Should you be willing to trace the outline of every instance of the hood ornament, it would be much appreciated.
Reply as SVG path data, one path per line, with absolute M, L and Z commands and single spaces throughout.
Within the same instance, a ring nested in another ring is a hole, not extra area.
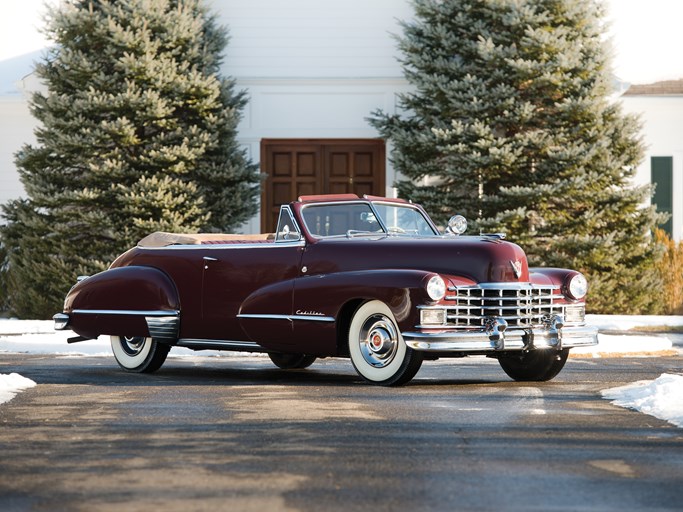
M 522 273 L 522 262 L 518 260 L 513 261 L 511 259 L 510 262 L 515 276 L 518 280 L 521 277 Z

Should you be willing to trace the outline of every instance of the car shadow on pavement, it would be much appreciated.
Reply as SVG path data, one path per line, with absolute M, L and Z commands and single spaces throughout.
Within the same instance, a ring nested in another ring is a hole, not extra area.
M 307 387 L 361 385 L 371 388 L 384 389 L 366 382 L 356 374 L 349 360 L 332 358 L 318 361 L 308 368 L 297 370 L 284 370 L 277 368 L 266 358 L 207 358 L 197 359 L 171 358 L 157 372 L 146 374 L 127 372 L 120 368 L 112 357 L 59 357 L 39 355 L 13 354 L 4 356 L 0 362 L 0 373 L 18 373 L 40 384 L 52 384 L 87 385 L 121 387 L 172 386 L 248 386 L 281 385 Z M 461 372 L 456 365 L 448 365 L 445 369 L 454 373 L 447 373 L 437 365 L 425 365 L 414 379 L 403 388 L 459 386 L 514 383 L 500 372 L 486 369 L 482 378 L 472 378 L 472 370 Z

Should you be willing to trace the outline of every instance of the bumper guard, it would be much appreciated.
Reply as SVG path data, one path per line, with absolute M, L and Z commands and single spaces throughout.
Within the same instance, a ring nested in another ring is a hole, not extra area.
M 552 348 L 559 350 L 569 348 L 598 345 L 597 328 L 586 326 L 564 326 L 564 321 L 561 315 L 553 315 L 545 319 L 542 326 L 529 328 L 516 328 L 508 330 L 508 323 L 502 317 L 487 317 L 484 329 L 473 330 L 430 332 L 403 332 L 402 335 L 408 347 L 418 351 L 433 352 L 479 352 L 524 351 L 533 349 Z

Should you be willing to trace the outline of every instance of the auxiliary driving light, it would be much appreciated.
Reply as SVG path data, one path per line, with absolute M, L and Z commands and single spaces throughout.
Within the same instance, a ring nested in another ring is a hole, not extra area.
M 422 326 L 433 325 L 445 325 L 445 309 L 420 309 L 420 323 Z

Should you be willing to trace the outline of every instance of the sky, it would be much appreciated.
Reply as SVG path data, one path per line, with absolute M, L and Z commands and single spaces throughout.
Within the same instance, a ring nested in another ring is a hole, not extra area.
M 679 36 L 680 26 L 683 21 L 683 0 L 605 0 L 609 12 L 607 19 L 611 24 L 611 34 L 615 48 L 614 71 L 618 78 L 629 83 L 643 84 L 662 80 L 683 78 L 683 59 L 679 58 L 680 51 L 683 50 L 683 39 Z M 44 48 L 47 43 L 39 29 L 42 25 L 42 17 L 45 12 L 44 4 L 45 0 L 3 0 L 2 13 L 0 20 L 0 61 Z M 47 0 L 52 3 L 58 0 Z

